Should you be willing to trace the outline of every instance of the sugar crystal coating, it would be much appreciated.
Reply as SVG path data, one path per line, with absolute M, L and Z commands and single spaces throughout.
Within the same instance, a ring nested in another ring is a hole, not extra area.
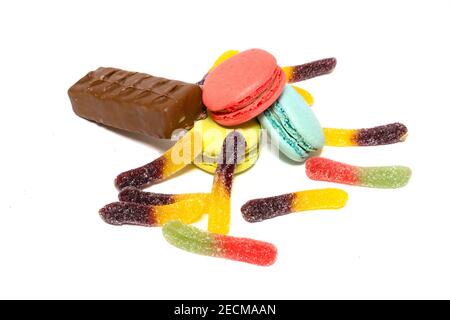
M 283 215 L 287 214 L 292 212 L 292 205 L 295 195 L 292 193 L 271 197 L 251 200 L 246 203 L 241 207 L 241 211 L 243 216 L 246 221 L 251 222 L 257 222 Z
M 190 252 L 203 255 L 223 258 L 263 266 L 268 266 L 273 264 L 276 260 L 277 254 L 277 250 L 275 246 L 269 243 L 245 238 L 238 238 L 210 233 L 202 231 L 192 226 L 186 225 L 179 221 L 173 221 L 163 225 L 163 235 L 169 243 L 180 249 Z
M 242 206 L 241 211 L 245 220 L 249 222 L 258 222 L 291 213 L 310 210 L 331 209 L 337 209 L 341 208 L 346 204 L 348 197 L 347 193 L 340 189 L 328 188 L 326 189 L 320 189 L 300 191 L 272 197 L 251 200 Z
M 174 246 L 186 251 L 198 254 L 210 256 L 216 256 L 217 252 L 214 247 L 214 239 L 213 235 L 191 226 L 188 226 L 178 221 L 174 221 L 168 223 L 163 226 L 163 234 L 167 241 Z
M 103 208 L 99 212 L 104 221 L 110 224 L 117 225 L 136 225 L 150 227 L 160 226 L 170 221 L 179 220 L 188 224 L 196 222 L 206 213 L 209 202 L 209 196 L 200 196 L 198 197 L 193 197 L 170 204 L 159 206 L 153 206 L 127 202 L 117 202 L 107 205 Z
M 229 133 L 224 140 L 221 153 L 218 158 L 218 165 L 216 169 L 210 199 L 208 223 L 208 230 L 211 232 L 223 234 L 227 234 L 229 230 L 231 211 L 231 193 L 234 171 L 237 163 L 241 161 L 245 155 L 245 139 L 239 132 L 235 131 Z
M 283 69 L 286 75 L 286 82 L 291 83 L 302 81 L 330 73 L 334 70 L 337 62 L 335 58 L 327 58 L 300 65 L 285 67 Z
M 358 174 L 360 185 L 363 186 L 377 188 L 399 188 L 405 186 L 408 182 L 410 178 L 412 173 L 410 168 L 403 166 L 385 166 L 383 167 L 361 167 Z
M 162 206 L 158 206 L 154 207 L 158 223 L 161 226 L 169 221 L 178 220 L 182 221 L 183 223 L 190 224 L 196 222 L 207 212 L 207 208 L 209 204 L 209 197 L 193 197 L 185 200 L 179 201 L 169 205 Z
M 336 188 L 326 188 L 322 189 L 315 189 L 296 192 L 292 206 L 294 212 L 297 212 L 311 210 L 336 209 L 339 209 L 345 206 L 348 199 L 348 195 L 346 191 Z
M 168 194 L 148 192 L 143 191 L 134 187 L 126 187 L 119 192 L 119 200 L 125 202 L 130 202 L 154 206 L 160 206 L 172 204 L 181 201 L 188 200 L 196 198 L 206 201 L 209 199 L 210 193 L 196 193 L 174 194 Z
M 361 129 L 357 130 L 356 139 L 357 145 L 364 146 L 371 146 L 391 144 L 403 141 L 408 131 L 406 126 L 400 123 L 391 123 L 393 124 L 384 125 L 371 128 L 367 129 Z
M 325 181 L 339 183 L 376 188 L 397 188 L 405 186 L 408 182 L 411 176 L 411 169 L 407 167 L 401 166 L 364 167 L 359 167 L 319 157 L 308 159 L 306 165 L 306 173 L 308 177 L 314 180 Z
M 232 131 L 234 132 L 229 133 L 225 139 L 222 146 L 222 150 L 217 160 L 218 164 L 215 175 L 215 183 L 221 183 L 226 191 L 230 194 L 232 185 L 233 175 L 236 165 L 244 160 L 246 144 L 246 142 L 242 134 L 237 131 Z
M 215 235 L 215 247 L 218 252 L 217 256 L 236 261 L 244 262 L 261 266 L 271 266 L 276 260 L 277 254 L 277 250 L 275 246 L 269 243 L 246 238 L 240 238 L 221 235 Z
M 150 185 L 159 181 L 163 180 L 163 169 L 165 165 L 166 158 L 162 155 L 161 157 L 141 167 L 124 172 L 120 174 L 116 177 L 115 183 L 119 190 L 129 186 L 137 187 L 141 188 L 145 186 Z
M 155 160 L 141 167 L 124 172 L 118 175 L 114 182 L 119 190 L 131 186 L 141 189 L 164 180 L 185 167 L 193 161 L 197 155 L 201 152 L 201 148 L 195 148 L 195 136 L 196 134 L 192 128 L 188 133 L 181 138 L 173 147 L 168 150 L 161 156 Z M 173 158 L 174 154 L 180 157 L 174 161 Z M 181 155 L 175 152 L 181 150 Z M 186 155 L 184 154 L 185 150 L 189 153 Z
M 348 129 L 326 128 L 323 129 L 325 138 L 325 145 L 330 146 L 346 147 L 347 146 L 374 146 L 390 144 L 401 142 L 406 138 L 407 132 L 407 127 L 400 123 L 392 123 L 390 124 L 364 129 Z
M 333 182 L 341 183 L 346 184 L 355 185 L 359 184 L 357 168 L 353 166 L 330 160 L 323 158 L 318 157 L 314 157 L 307 160 L 305 164 L 306 172 L 307 175 L 310 179 L 315 180 Z
M 114 202 L 100 209 L 99 213 L 102 218 L 106 223 L 114 225 L 125 225 L 123 224 L 132 225 L 147 226 L 149 227 L 157 225 L 157 221 L 153 211 L 151 207 L 143 205 L 132 203 L 118 202 Z
M 119 200 L 125 202 L 130 202 L 142 204 L 147 205 L 165 205 L 174 203 L 175 199 L 174 195 L 170 194 L 165 194 L 146 192 L 140 190 L 134 187 L 126 187 L 119 192 Z

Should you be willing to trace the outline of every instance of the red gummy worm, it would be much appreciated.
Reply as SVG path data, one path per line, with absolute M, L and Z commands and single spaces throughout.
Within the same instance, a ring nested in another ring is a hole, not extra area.
M 324 158 L 319 157 L 315 157 L 307 160 L 305 165 L 306 169 L 306 174 L 310 179 L 315 180 L 333 182 L 353 185 L 357 185 L 359 182 L 358 173 L 358 169 L 354 166 L 331 160 Z
M 232 260 L 250 263 L 262 266 L 270 266 L 276 261 L 277 255 L 277 248 L 273 245 L 266 242 L 244 238 L 238 238 L 221 235 L 214 235 L 216 244 L 219 248 L 222 257 Z

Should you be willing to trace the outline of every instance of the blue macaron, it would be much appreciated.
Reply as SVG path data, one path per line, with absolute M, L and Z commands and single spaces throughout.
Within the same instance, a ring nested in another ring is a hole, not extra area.
M 302 96 L 297 93 L 295 89 L 287 84 L 282 94 L 275 103 L 258 117 L 262 127 L 268 132 L 273 142 L 278 144 L 279 150 L 289 158 L 295 161 L 302 162 L 306 160 L 312 152 L 316 151 L 324 146 L 324 134 L 321 126 L 311 109 Z

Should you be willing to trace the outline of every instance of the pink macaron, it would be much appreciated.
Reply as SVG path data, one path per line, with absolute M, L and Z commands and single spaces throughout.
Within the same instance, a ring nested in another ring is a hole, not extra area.
M 220 124 L 226 126 L 234 126 L 245 122 L 257 116 L 273 104 L 281 94 L 285 85 L 285 75 L 281 68 L 277 65 L 276 59 L 269 53 L 260 49 L 251 49 L 240 53 L 225 61 L 208 74 L 205 80 L 203 90 L 203 101 L 205 105 L 209 110 L 213 119 Z

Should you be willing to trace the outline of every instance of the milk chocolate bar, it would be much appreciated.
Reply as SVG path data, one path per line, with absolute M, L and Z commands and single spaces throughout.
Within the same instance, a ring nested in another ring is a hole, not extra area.
M 170 138 L 175 129 L 190 129 L 196 120 L 204 116 L 204 107 L 202 103 L 202 94 L 201 89 L 198 85 L 156 77 L 148 74 L 126 71 L 114 68 L 100 68 L 90 72 L 71 87 L 68 93 L 75 113 L 79 116 L 105 125 L 133 132 L 140 133 L 160 138 Z

